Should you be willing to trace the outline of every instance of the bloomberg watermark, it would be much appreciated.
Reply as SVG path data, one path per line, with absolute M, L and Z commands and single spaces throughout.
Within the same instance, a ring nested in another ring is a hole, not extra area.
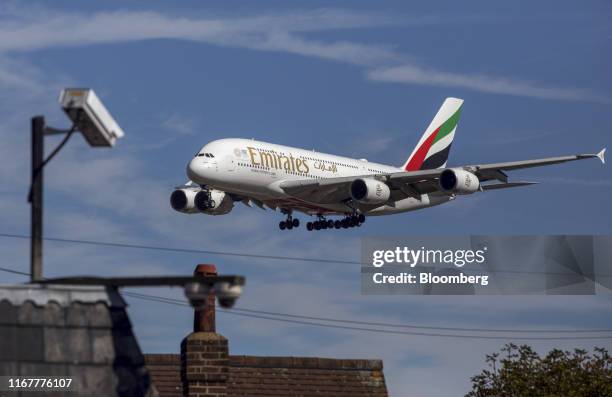
M 514 294 L 594 294 L 600 292 L 609 292 L 612 288 L 612 236 L 545 236 L 529 235 L 507 236 L 419 236 L 397 237 L 367 237 L 362 239 L 362 260 L 361 277 L 363 294 L 415 294 L 438 295 Z

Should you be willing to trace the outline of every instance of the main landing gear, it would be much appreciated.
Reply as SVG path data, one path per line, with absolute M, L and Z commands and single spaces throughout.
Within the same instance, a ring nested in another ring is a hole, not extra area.
M 300 223 L 299 219 L 295 218 L 293 218 L 289 213 L 286 220 L 284 221 L 279 222 L 279 226 L 280 230 L 290 230 L 294 228 L 298 228 L 300 224 Z
M 347 216 L 341 220 L 327 220 L 324 216 L 319 216 L 317 221 L 313 222 L 308 222 L 306 226 L 309 231 L 315 230 L 328 229 L 345 229 L 354 227 L 358 227 L 365 222 L 365 214 L 353 214 L 348 216 Z

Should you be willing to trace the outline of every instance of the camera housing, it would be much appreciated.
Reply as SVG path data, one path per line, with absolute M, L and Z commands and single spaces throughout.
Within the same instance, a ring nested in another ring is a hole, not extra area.
M 59 99 L 62 108 L 75 125 L 77 130 L 81 132 L 86 140 L 92 146 L 113 147 L 117 139 L 125 136 L 123 131 L 105 107 L 92 89 L 88 88 L 67 88 L 61 91 Z
M 205 304 L 211 290 L 209 286 L 203 283 L 197 282 L 192 282 L 186 284 L 184 288 L 184 292 L 192 307 L 196 308 L 201 307 Z
M 218 299 L 220 306 L 224 308 L 229 308 L 233 307 L 237 300 L 240 296 L 242 292 L 242 287 L 239 285 L 233 285 L 228 282 L 217 282 L 214 287 L 215 293 Z

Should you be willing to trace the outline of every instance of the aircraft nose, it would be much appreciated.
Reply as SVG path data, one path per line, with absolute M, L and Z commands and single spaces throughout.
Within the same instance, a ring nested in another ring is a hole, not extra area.
M 199 161 L 199 157 L 195 157 L 187 164 L 186 171 L 188 177 L 191 181 L 198 182 L 198 179 L 201 179 L 202 170 L 202 166 Z

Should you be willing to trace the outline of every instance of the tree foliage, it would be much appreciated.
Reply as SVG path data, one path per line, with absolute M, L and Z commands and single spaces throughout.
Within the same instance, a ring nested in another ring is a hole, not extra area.
M 479 374 L 471 378 L 472 384 L 472 390 L 465 397 L 612 397 L 612 359 L 605 348 L 595 348 L 592 354 L 585 350 L 576 349 L 572 352 L 555 349 L 551 351 L 544 357 L 539 356 L 530 346 L 524 345 L 507 344 L 502 348 L 501 352 L 485 356 L 488 367 Z

